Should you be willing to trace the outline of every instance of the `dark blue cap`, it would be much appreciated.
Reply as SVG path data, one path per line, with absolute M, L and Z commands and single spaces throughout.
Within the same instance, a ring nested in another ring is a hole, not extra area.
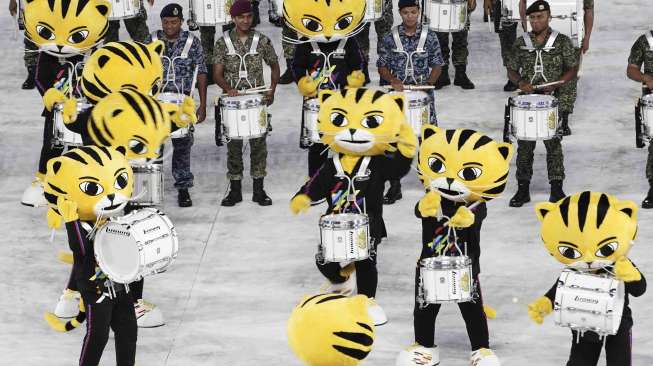
M 179 4 L 173 3 L 171 3 L 167 5 L 161 10 L 160 16 L 161 18 L 168 17 L 177 17 L 181 19 L 183 19 L 183 9 Z

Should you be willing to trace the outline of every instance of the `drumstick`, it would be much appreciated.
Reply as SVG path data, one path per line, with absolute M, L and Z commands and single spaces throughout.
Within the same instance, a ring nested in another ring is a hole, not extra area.
M 554 86 L 557 85 L 562 84 L 565 82 L 561 80 L 558 81 L 541 84 L 533 86 L 534 89 L 537 90 L 550 86 Z

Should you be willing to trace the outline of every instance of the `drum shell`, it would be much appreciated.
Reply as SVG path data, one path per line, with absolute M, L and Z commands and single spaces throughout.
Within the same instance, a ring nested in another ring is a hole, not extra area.
M 567 327 L 581 331 L 593 331 L 603 335 L 615 335 L 619 328 L 623 312 L 625 297 L 625 291 L 624 282 L 607 275 L 597 275 L 568 270 L 564 270 L 558 280 L 553 310 L 555 323 L 560 326 Z
M 521 17 L 520 16 L 520 12 L 519 8 L 520 0 L 501 0 L 501 4 L 502 18 L 503 20 L 520 21 Z
M 221 24 L 225 24 L 231 22 L 231 18 L 229 14 L 229 8 L 227 5 L 225 0 L 190 0 L 190 5 L 196 24 L 202 26 L 213 26 Z
M 465 30 L 467 27 L 467 11 L 468 5 L 467 0 L 427 0 L 428 2 L 427 9 L 425 9 L 428 20 L 427 24 L 430 29 L 439 32 L 457 32 Z
M 263 102 L 263 96 L 256 94 L 231 97 L 224 97 L 220 98 L 220 109 L 222 120 L 222 125 L 225 131 L 225 135 L 230 139 L 245 139 L 258 138 L 264 136 L 267 132 L 268 128 L 267 123 L 267 109 Z
M 176 230 L 166 215 L 154 208 L 146 208 L 131 213 L 125 216 L 108 222 L 97 231 L 94 245 L 96 261 L 101 269 L 113 282 L 127 284 L 153 274 L 164 272 L 175 259 L 178 252 L 178 242 Z
M 472 264 L 470 257 L 464 256 L 442 256 L 422 259 L 419 263 L 420 286 L 424 302 L 430 304 L 449 303 L 468 302 L 472 300 L 473 287 Z
M 319 253 L 325 262 L 336 262 L 334 263 L 362 260 L 368 258 L 370 253 L 369 219 L 367 215 L 359 214 L 346 213 L 344 214 L 333 214 L 323 215 L 320 219 L 319 223 L 321 239 Z
M 653 94 L 649 94 L 642 97 L 639 101 L 640 101 L 639 106 L 641 114 L 641 121 L 644 129 L 643 133 L 649 140 L 651 137 L 651 125 L 653 121 Z
M 303 111 L 304 125 L 302 131 L 302 138 L 310 142 L 315 143 L 319 143 L 321 142 L 318 129 L 318 117 L 320 105 L 317 98 L 311 98 L 304 101 L 303 106 Z
M 140 0 L 110 0 L 112 7 L 111 13 L 108 18 L 110 21 L 115 20 L 127 19 L 136 17 L 140 13 L 141 4 Z
M 405 90 L 401 92 L 392 91 L 391 94 L 403 94 L 406 102 L 405 112 L 406 120 L 411 126 L 415 134 L 419 136 L 421 133 L 422 126 L 430 123 L 430 107 L 431 109 L 430 98 L 426 92 L 418 90 Z
M 556 98 L 546 95 L 532 95 L 522 95 L 515 97 L 509 99 L 510 111 L 510 120 L 513 136 L 519 140 L 533 141 L 544 140 L 548 140 L 557 137 L 558 115 L 558 102 Z
M 383 14 L 384 6 L 384 0 L 366 0 L 366 12 L 363 21 L 368 22 L 373 22 L 378 20 L 382 18 Z
M 52 145 L 59 147 L 73 147 L 82 146 L 83 142 L 81 134 L 74 132 L 67 128 L 63 120 L 63 104 L 58 103 L 54 105 L 53 114 L 53 136 Z M 78 115 L 92 107 L 90 104 L 83 100 L 77 100 L 77 113 Z
M 155 206 L 163 204 L 164 184 L 164 179 L 161 164 L 149 164 L 147 165 L 136 165 L 132 166 L 134 181 L 134 196 L 140 196 L 134 199 L 129 203 L 135 206 Z

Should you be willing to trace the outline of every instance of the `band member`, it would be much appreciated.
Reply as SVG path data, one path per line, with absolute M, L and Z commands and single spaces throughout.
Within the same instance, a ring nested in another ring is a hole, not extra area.
M 165 6 L 160 13 L 162 29 L 152 33 L 152 39 L 159 39 L 166 43 L 163 56 L 164 74 L 164 81 L 162 92 L 182 93 L 188 95 L 192 94 L 194 81 L 193 76 L 197 70 L 197 84 L 199 92 L 200 104 L 197 110 L 197 123 L 204 121 L 206 113 L 207 70 L 200 41 L 190 32 L 182 29 L 183 20 L 182 7 L 174 2 Z M 193 187 L 194 177 L 190 169 L 191 148 L 193 144 L 193 130 L 192 125 L 187 136 L 172 139 L 173 150 L 172 163 L 172 172 L 175 182 L 175 186 L 178 190 L 178 203 L 180 207 L 189 207 L 193 205 L 188 189 Z M 168 74 L 174 70 L 174 79 Z
M 439 77 L 443 63 L 441 51 L 436 33 L 419 23 L 420 13 L 419 0 L 400 0 L 398 6 L 402 22 L 399 26 L 395 27 L 382 38 L 378 48 L 379 57 L 377 61 L 377 65 L 381 79 L 381 85 L 390 85 L 395 91 L 404 91 L 404 85 L 422 85 L 433 86 Z M 384 204 L 391 204 L 402 198 L 401 185 L 399 180 L 391 180 L 389 189 L 384 197 Z M 433 90 L 428 90 L 430 101 L 430 112 L 429 123 L 437 124 Z
M 271 82 L 269 90 L 265 92 L 264 100 L 267 105 L 271 105 L 274 101 L 274 96 L 280 73 L 277 56 L 269 38 L 261 33 L 252 29 L 254 15 L 251 3 L 247 0 L 238 0 L 230 7 L 230 14 L 235 26 L 232 30 L 226 31 L 223 37 L 218 40 L 215 45 L 213 65 L 214 82 L 230 97 L 238 96 L 244 89 L 261 87 L 265 85 L 263 73 L 263 61 L 271 68 Z M 250 172 L 253 179 L 253 193 L 252 200 L 262 206 L 268 206 L 272 204 L 272 200 L 264 190 L 264 178 L 266 174 L 267 147 L 266 142 L 266 135 L 258 138 L 249 139 L 251 163 Z M 243 177 L 243 139 L 232 139 L 228 144 L 227 176 L 230 181 L 230 189 L 228 194 L 221 202 L 221 206 L 233 206 L 237 203 L 242 201 L 241 181 Z
M 627 73 L 628 78 L 641 84 L 642 86 L 642 95 L 650 94 L 653 89 L 653 32 L 649 31 L 640 36 L 632 46 L 628 60 Z M 648 209 L 653 208 L 653 144 L 649 144 L 646 168 L 646 177 L 649 182 L 650 187 L 647 195 L 642 204 L 642 208 Z
M 576 75 L 578 68 L 578 59 L 570 38 L 550 28 L 551 15 L 549 3 L 543 0 L 536 0 L 526 11 L 532 30 L 521 37 L 516 41 L 510 54 L 507 67 L 509 79 L 518 85 L 519 89 L 528 94 L 539 93 L 553 94 L 558 98 L 560 119 L 567 117 L 573 108 L 573 96 L 567 91 L 560 88 L 561 84 L 569 83 Z M 529 185 L 532 176 L 533 152 L 536 145 L 535 141 L 518 140 L 517 159 L 517 178 L 519 186 L 517 192 L 511 199 L 509 205 L 513 207 L 519 207 L 530 201 Z M 551 187 L 549 201 L 555 202 L 565 196 L 562 188 L 564 176 L 563 154 L 560 137 L 556 137 L 543 141 L 547 151 L 547 159 L 548 177 Z M 538 88 L 537 84 L 547 84 Z
M 389 33 L 392 27 L 394 20 L 392 11 L 393 5 L 391 0 L 383 0 L 383 10 L 381 18 L 373 22 L 377 37 L 377 42 L 381 41 L 383 37 Z M 364 61 L 363 71 L 365 75 L 365 84 L 370 82 L 368 66 L 369 64 L 369 58 L 370 44 L 369 35 L 371 26 L 370 22 L 366 22 L 363 27 L 362 31 L 354 36 L 359 45 Z M 377 43 L 377 51 L 379 47 Z
M 468 0 L 468 9 L 467 24 L 464 30 L 456 32 L 451 32 L 452 43 L 450 50 L 449 43 L 449 36 L 450 32 L 436 32 L 438 37 L 445 64 L 442 68 L 442 71 L 435 85 L 436 89 L 440 89 L 451 84 L 448 72 L 449 59 L 451 54 L 451 60 L 455 70 L 454 85 L 459 86 L 464 89 L 474 89 L 475 85 L 470 81 L 466 73 L 466 68 L 469 54 L 468 43 L 468 32 L 470 24 L 470 16 L 476 7 L 476 0 Z
M 138 13 L 135 17 L 123 19 L 127 31 L 132 40 L 145 43 L 149 36 L 149 29 L 147 23 L 147 14 L 144 5 L 143 0 L 138 0 L 140 3 L 140 8 Z M 108 42 L 119 41 L 120 20 L 110 20 L 106 40 Z M 147 0 L 151 8 L 154 4 L 154 0 Z M 117 6 L 117 2 L 112 1 L 113 6 Z
M 35 74 L 36 62 L 38 54 L 38 48 L 25 37 L 24 44 L 25 47 L 24 52 L 24 64 L 28 72 L 27 77 L 20 88 L 27 90 L 35 89 Z M 18 17 L 18 25 L 21 30 L 24 29 L 22 18 L 22 14 L 19 14 L 19 10 L 17 4 L 17 0 L 10 0 L 9 5 L 9 12 L 12 17 Z

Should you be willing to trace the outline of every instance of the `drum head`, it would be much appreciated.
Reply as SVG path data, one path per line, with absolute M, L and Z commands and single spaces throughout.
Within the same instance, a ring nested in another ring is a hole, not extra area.
M 641 97 L 640 102 L 644 105 L 649 107 L 653 107 L 653 94 L 648 94 Z
M 129 283 L 137 278 L 139 267 L 139 253 L 138 246 L 131 236 L 129 232 L 125 231 L 122 225 L 110 222 L 101 228 L 96 237 L 94 244 L 94 249 L 97 262 L 102 271 L 112 280 L 119 283 Z
M 557 99 L 550 95 L 529 94 L 525 95 L 519 95 L 511 98 L 511 105 L 520 108 L 530 109 L 537 108 L 549 108 L 553 107 L 557 105 Z

